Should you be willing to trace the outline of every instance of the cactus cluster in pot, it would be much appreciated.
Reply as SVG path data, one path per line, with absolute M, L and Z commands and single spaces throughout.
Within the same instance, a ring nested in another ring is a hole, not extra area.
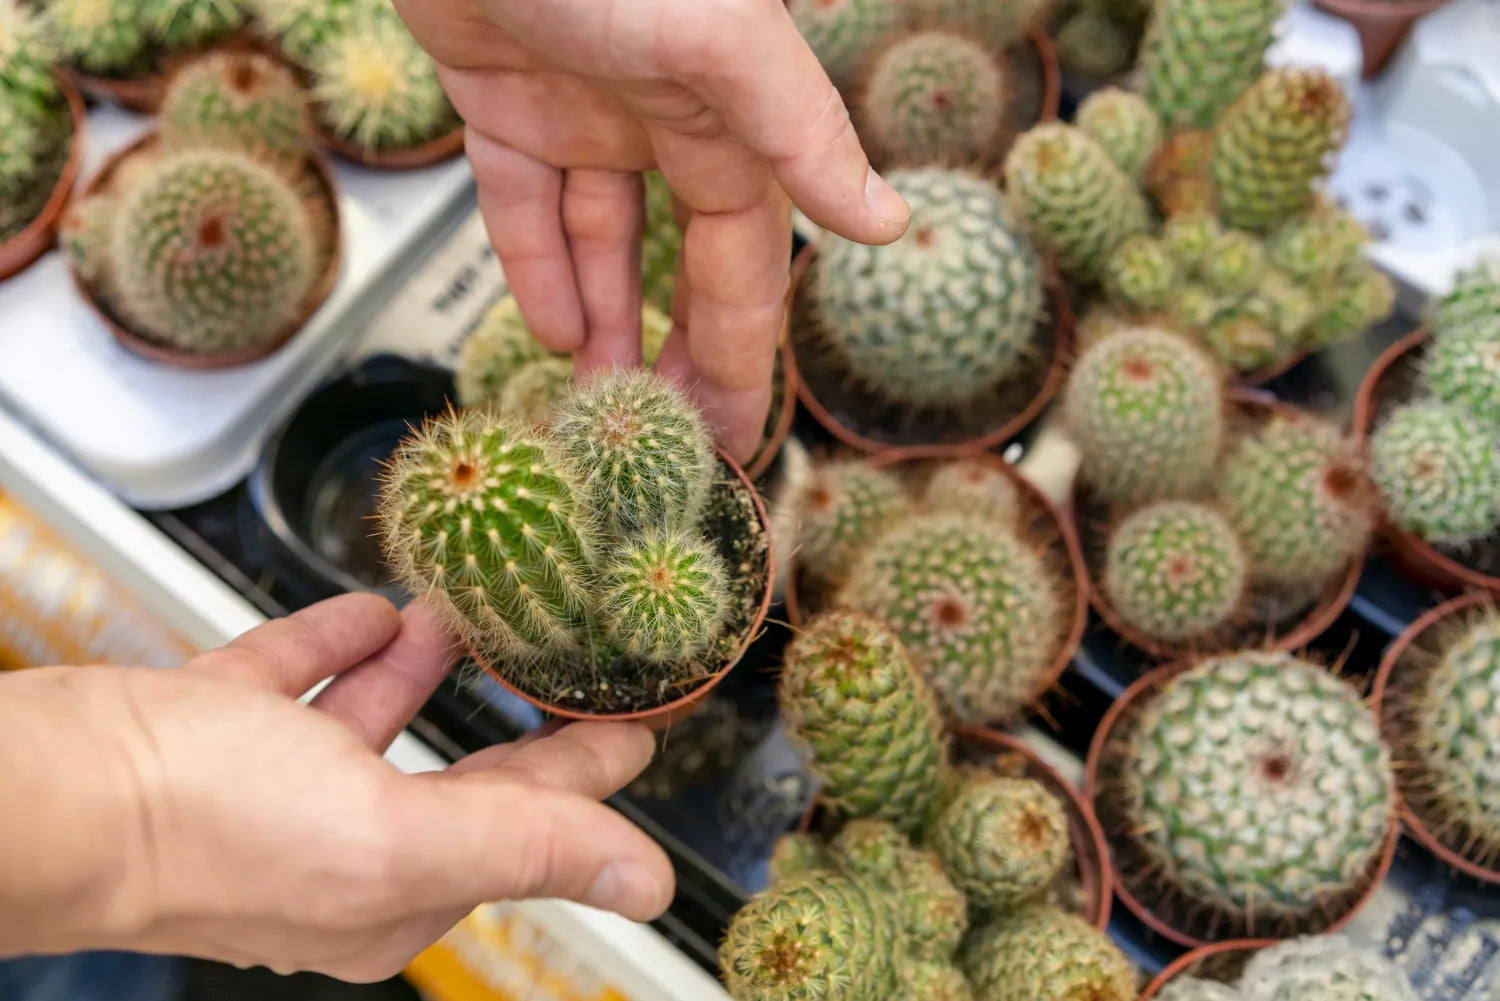
M 43 6 L 50 31 L 64 62 L 92 76 L 110 79 L 135 79 L 160 70 L 162 56 L 202 51 L 246 28 L 253 13 L 247 0 L 51 0 Z
M 1234 984 L 1188 976 L 1174 977 L 1155 994 L 1158 1001 L 1293 1001 L 1308 998 L 1372 1001 L 1416 1001 L 1417 994 L 1405 969 L 1376 951 L 1363 948 L 1339 933 L 1295 938 L 1268 946 L 1252 955 Z
M 39 15 L 15 0 L 6 0 L 0 4 L 0 244 L 23 230 L 42 212 L 64 170 L 73 140 L 73 125 L 70 109 L 52 68 L 53 48 L 45 23 Z

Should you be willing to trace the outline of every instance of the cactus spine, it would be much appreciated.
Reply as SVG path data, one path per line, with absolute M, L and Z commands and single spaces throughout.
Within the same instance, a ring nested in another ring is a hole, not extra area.
M 842 582 L 862 552 L 887 528 L 901 519 L 912 506 L 898 475 L 856 459 L 834 459 L 816 466 L 796 497 L 794 506 L 799 525 L 799 564 L 828 581 Z
M 1125 623 L 1153 639 L 1171 643 L 1191 642 L 1230 622 L 1243 602 L 1248 564 L 1238 534 L 1222 513 L 1209 505 L 1183 501 L 1167 501 L 1144 507 L 1127 516 L 1115 529 L 1109 538 L 1102 586 L 1114 610 Z
M 924 31 L 893 42 L 876 57 L 858 103 L 858 115 L 868 142 L 897 163 L 961 162 L 981 159 L 999 139 L 1007 88 L 999 63 L 983 46 L 959 34 L 946 31 Z
M 1229 295 L 1242 295 L 1257 286 L 1264 270 L 1264 259 L 1260 241 L 1248 233 L 1229 230 L 1220 233 L 1208 246 L 1199 273 L 1206 282 L 1217 291 Z
M 1261 73 L 1265 52 L 1272 42 L 1274 27 L 1283 12 L 1279 0 L 1164 0 L 1155 7 L 1142 42 L 1140 64 L 1144 95 L 1170 131 L 1208 128 Z
M 1465 409 L 1433 399 L 1398 407 L 1375 433 L 1370 444 L 1371 475 L 1379 487 L 1389 516 L 1398 526 L 1432 543 L 1459 546 L 1489 535 L 1500 522 L 1500 430 L 1475 420 Z
M 1056 878 L 1071 857 L 1067 818 L 1059 802 L 1034 780 L 984 776 L 964 780 L 929 830 L 929 842 L 940 856 L 951 879 L 965 893 L 972 905 L 984 909 L 1007 908 L 1039 893 Z
M 1118 88 L 1111 87 L 1095 91 L 1082 101 L 1077 111 L 1076 122 L 1079 128 L 1091 137 L 1127 175 L 1138 181 L 1143 177 L 1147 165 L 1163 141 L 1163 126 L 1157 113 L 1140 95 Z
M 1108 260 L 1103 273 L 1103 283 L 1106 290 L 1114 299 L 1136 310 L 1149 311 L 1163 308 L 1178 282 L 1177 265 L 1170 251 L 1160 240 L 1143 234 L 1131 238 L 1120 245 Z
M 865 880 L 890 895 L 907 938 L 908 949 L 921 960 L 934 961 L 947 960 L 957 948 L 968 925 L 968 901 L 945 873 L 943 861 L 933 852 L 916 849 L 906 835 L 885 821 L 865 819 L 848 822 L 831 843 L 830 854 L 844 874 Z
M 163 145 L 166 149 L 219 148 L 236 150 L 259 157 L 272 164 L 297 165 L 306 157 L 311 128 L 304 95 L 292 74 L 264 55 L 243 53 L 216 53 L 199 59 L 175 75 L 158 115 Z
M 603 572 L 603 606 L 609 619 L 611 639 L 628 655 L 659 664 L 683 662 L 705 651 L 719 634 L 724 621 L 728 588 L 726 565 L 704 539 L 690 535 L 668 535 L 649 530 L 640 537 L 623 543 Z
M 988 921 L 971 932 L 959 953 L 959 965 L 973 984 L 976 1001 L 1027 1001 L 1081 999 L 1092 1001 L 1133 1001 L 1136 997 L 1136 974 L 1130 963 L 1106 935 L 1076 916 L 1045 904 L 1032 903 Z
M 1484 423 L 1500 427 L 1500 314 L 1494 320 L 1457 327 L 1432 337 L 1423 360 L 1422 381 L 1428 392 L 1437 399 L 1463 407 Z

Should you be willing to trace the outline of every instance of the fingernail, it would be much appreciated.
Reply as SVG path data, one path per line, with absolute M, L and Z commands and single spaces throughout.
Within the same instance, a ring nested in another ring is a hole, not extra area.
M 607 865 L 595 879 L 582 902 L 595 908 L 633 915 L 649 913 L 655 915 L 666 907 L 661 886 L 647 868 L 633 863 L 614 862 Z
M 867 175 L 865 194 L 868 206 L 875 215 L 883 221 L 895 226 L 905 225 L 909 218 L 910 210 L 905 200 L 871 167 Z

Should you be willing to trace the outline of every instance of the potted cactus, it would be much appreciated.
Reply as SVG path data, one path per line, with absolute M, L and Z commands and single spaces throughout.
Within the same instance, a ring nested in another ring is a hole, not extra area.
M 1172 963 L 1142 992 L 1141 1001 L 1250 1001 L 1261 998 L 1298 998 L 1356 997 L 1366 1001 L 1415 1001 L 1417 996 L 1406 972 L 1396 963 L 1378 953 L 1357 947 L 1344 935 L 1318 935 L 1282 942 L 1263 940 L 1230 941 L 1196 948 Z
M 266 57 L 246 52 L 213 53 L 179 73 L 165 98 L 158 127 L 112 157 L 90 183 L 64 222 L 62 240 L 80 293 L 124 347 L 146 358 L 182 367 L 211 368 L 242 364 L 269 355 L 294 335 L 332 289 L 340 260 L 338 206 L 327 166 L 306 143 L 307 119 L 302 93 L 286 70 Z
M 392 459 L 381 495 L 379 519 L 389 565 L 412 594 L 431 596 L 481 664 L 500 684 L 551 713 L 576 718 L 647 718 L 663 724 L 700 701 L 734 664 L 757 633 L 769 604 L 772 558 L 762 502 L 737 465 L 715 449 L 706 422 L 682 391 L 644 370 L 617 370 L 575 385 L 544 429 L 483 408 L 450 413 L 410 436 Z

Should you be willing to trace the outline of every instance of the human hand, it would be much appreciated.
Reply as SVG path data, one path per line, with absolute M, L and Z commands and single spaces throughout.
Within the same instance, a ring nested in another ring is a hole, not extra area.
M 658 163 L 680 203 L 679 221 L 687 221 L 670 336 L 656 367 L 694 390 L 731 454 L 747 460 L 758 444 L 768 406 L 776 346 L 784 323 L 791 233 L 787 195 L 817 223 L 852 240 L 879 245 L 899 238 L 908 221 L 907 205 L 871 170 L 841 99 L 779 0 L 395 0 L 405 22 L 438 63 L 448 95 L 467 124 L 467 149 L 479 186 L 480 209 L 518 305 L 536 337 L 551 349 L 576 353 L 578 370 L 640 363 L 640 239 L 643 223 L 641 172 Z
M 418 602 L 402 613 L 373 595 L 347 595 L 266 624 L 177 670 L 47 667 L 0 679 L 0 802 L 27 803 L 27 811 L 0 809 L 7 861 L 0 859 L 0 953 L 115 948 L 198 956 L 281 971 L 312 970 L 355 982 L 392 976 L 480 903 L 508 898 L 565 897 L 646 921 L 665 910 L 674 876 L 662 851 L 623 817 L 596 802 L 624 785 L 647 764 L 655 744 L 637 724 L 576 724 L 477 753 L 443 772 L 404 776 L 380 756 L 448 671 L 456 648 L 429 608 Z M 332 674 L 338 676 L 308 705 L 295 699 Z

